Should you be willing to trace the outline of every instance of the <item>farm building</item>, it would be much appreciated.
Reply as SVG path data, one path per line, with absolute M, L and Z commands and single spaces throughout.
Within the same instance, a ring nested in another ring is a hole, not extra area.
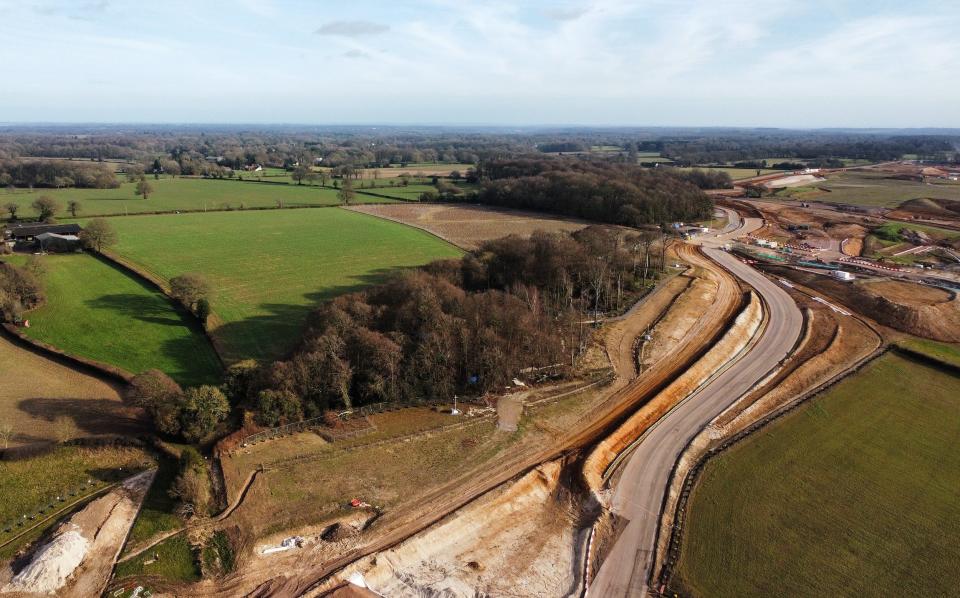
M 65 235 L 54 233 L 45 232 L 35 236 L 35 243 L 41 251 L 61 252 L 74 251 L 80 249 L 80 238 L 76 235 Z
M 23 224 L 9 227 L 4 233 L 4 237 L 13 242 L 15 247 L 25 248 L 32 248 L 39 245 L 41 249 L 47 249 L 48 242 L 53 247 L 59 248 L 63 247 L 74 250 L 80 241 L 78 236 L 82 229 L 78 224 Z

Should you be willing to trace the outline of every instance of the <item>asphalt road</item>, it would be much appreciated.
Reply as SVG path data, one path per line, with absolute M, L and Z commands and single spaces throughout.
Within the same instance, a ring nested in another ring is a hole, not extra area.
M 673 467 L 690 440 L 713 419 L 764 377 L 793 347 L 801 331 L 802 314 L 785 291 L 733 256 L 715 247 L 735 236 L 759 227 L 761 220 L 748 218 L 741 229 L 712 237 L 706 235 L 701 239 L 706 254 L 756 289 L 765 300 L 769 311 L 769 322 L 753 349 L 706 386 L 685 400 L 650 429 L 626 462 L 612 498 L 612 510 L 629 522 L 602 565 L 588 591 L 590 597 L 645 596 L 654 552 L 660 511 Z

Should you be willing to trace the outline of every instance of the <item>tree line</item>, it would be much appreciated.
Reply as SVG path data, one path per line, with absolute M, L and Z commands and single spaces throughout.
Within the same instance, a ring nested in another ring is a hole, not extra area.
M 694 183 L 707 176 L 646 169 L 630 164 L 572 159 L 516 159 L 485 162 L 478 166 L 477 175 L 483 183 L 475 200 L 486 204 L 560 214 L 600 222 L 631 226 L 693 220 L 709 217 L 713 209 L 712 200 Z
M 60 160 L 1 160 L 0 165 L 0 187 L 39 188 L 65 188 L 69 187 L 88 188 L 117 188 L 120 184 L 112 170 L 103 164 Z

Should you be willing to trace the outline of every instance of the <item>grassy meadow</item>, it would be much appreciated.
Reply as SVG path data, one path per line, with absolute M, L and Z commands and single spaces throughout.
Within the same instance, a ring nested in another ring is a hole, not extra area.
M 796 199 L 815 200 L 870 207 L 881 207 L 894 208 L 909 200 L 925 198 L 960 200 L 960 183 L 948 181 L 934 180 L 924 183 L 915 181 L 894 179 L 887 173 L 868 171 L 847 171 L 828 175 L 825 181 L 817 183 L 815 187 L 797 187 L 779 190 L 777 195 Z
M 193 321 L 180 311 L 163 295 L 138 279 L 100 259 L 87 254 L 43 255 L 40 259 L 45 271 L 41 277 L 45 285 L 47 300 L 43 306 L 27 314 L 32 326 L 23 330 L 30 336 L 53 345 L 69 353 L 118 366 L 134 373 L 153 368 L 161 369 L 182 384 L 216 383 L 219 379 L 220 365 L 209 342 Z
M 890 596 L 897 595 L 938 596 L 953 595 L 960 580 L 960 545 L 955 541 L 960 534 L 960 453 L 955 449 L 960 437 L 960 377 L 889 352 L 830 390 L 727 450 L 706 465 L 690 498 L 676 582 L 679 590 L 695 596 Z
M 79 217 L 157 212 L 192 211 L 274 207 L 281 205 L 287 207 L 327 206 L 340 204 L 337 190 L 316 185 L 272 184 L 215 179 L 161 177 L 148 180 L 155 190 L 146 200 L 135 194 L 135 183 L 123 183 L 117 189 L 38 189 L 31 191 L 19 189 L 12 193 L 7 190 L 0 190 L 0 206 L 12 202 L 20 206 L 20 217 L 36 216 L 30 205 L 38 196 L 47 195 L 55 199 L 62 205 L 61 218 L 69 217 L 66 207 L 69 201 L 75 200 L 80 203 Z M 355 202 L 382 202 L 390 200 L 357 195 Z M 280 177 L 263 177 L 263 181 L 280 181 Z M 253 178 L 249 173 L 244 177 Z
M 121 239 L 115 251 L 166 280 L 185 272 L 201 272 L 212 282 L 212 307 L 224 323 L 214 332 L 223 343 L 228 361 L 245 358 L 277 359 L 292 347 L 312 306 L 326 299 L 382 280 L 386 274 L 399 268 L 422 265 L 436 259 L 460 256 L 459 250 L 425 232 L 385 220 L 340 209 L 306 209 L 147 216 L 111 219 Z

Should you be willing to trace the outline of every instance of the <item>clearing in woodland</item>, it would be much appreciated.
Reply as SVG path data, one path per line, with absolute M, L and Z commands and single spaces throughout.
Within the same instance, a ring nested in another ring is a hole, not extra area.
M 22 330 L 32 338 L 45 342 L 71 354 L 118 366 L 134 374 L 154 367 L 165 372 L 182 384 L 214 383 L 219 380 L 220 366 L 215 353 L 196 322 L 180 311 L 162 294 L 142 281 L 109 263 L 91 255 L 40 255 L 39 262 L 45 271 L 42 275 L 47 297 L 45 304 L 27 314 L 32 326 Z
M 212 307 L 221 323 L 213 332 L 224 349 L 224 358 L 230 361 L 246 358 L 277 359 L 290 349 L 299 337 L 310 309 L 321 301 L 383 280 L 387 274 L 400 268 L 422 265 L 436 259 L 458 257 L 461 251 L 424 231 L 341 209 L 305 209 L 146 216 L 112 219 L 121 240 L 115 252 L 164 280 L 189 272 L 202 273 L 212 285 Z
M 539 230 L 550 232 L 572 232 L 588 226 L 586 222 L 529 212 L 493 208 L 477 205 L 445 204 L 393 204 L 356 206 L 349 209 L 421 228 L 465 249 L 475 249 L 485 241 L 511 235 L 527 237 L 533 232 Z
M 676 582 L 678 589 L 693 596 L 764 596 L 778 593 L 797 596 L 850 595 L 952 595 L 960 581 L 960 548 L 954 539 L 960 534 L 960 506 L 955 497 L 960 483 L 960 454 L 954 449 L 960 438 L 960 376 L 890 352 L 821 395 L 708 461 L 690 497 Z

